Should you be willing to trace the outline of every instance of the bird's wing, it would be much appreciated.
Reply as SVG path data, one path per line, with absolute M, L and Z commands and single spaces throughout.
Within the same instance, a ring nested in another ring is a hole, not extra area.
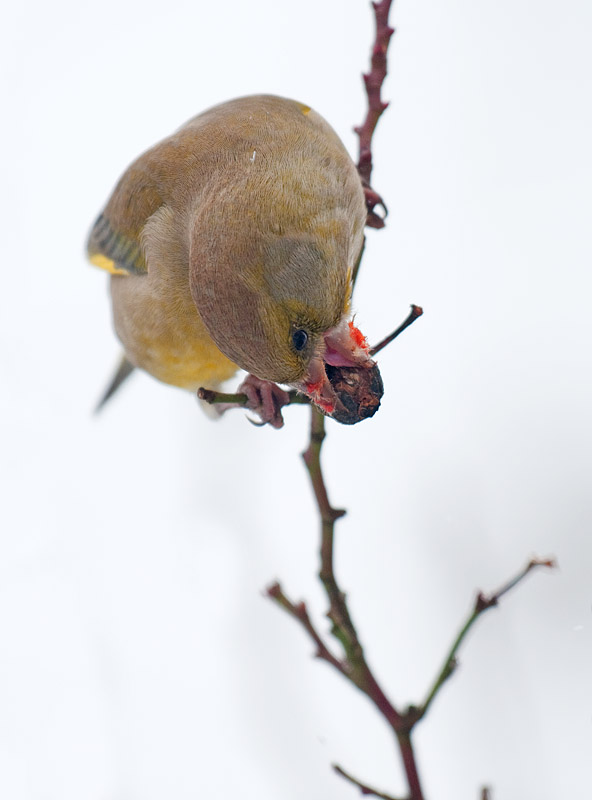
M 116 275 L 146 274 L 147 270 L 141 239 L 142 231 L 147 221 L 163 204 L 163 199 L 148 171 L 135 164 L 128 169 L 119 182 L 105 208 L 94 223 L 87 242 L 87 254 L 91 263 Z

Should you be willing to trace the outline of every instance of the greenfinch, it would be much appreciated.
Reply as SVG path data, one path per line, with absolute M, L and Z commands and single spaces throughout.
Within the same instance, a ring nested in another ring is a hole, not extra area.
M 295 388 L 331 417 L 337 398 L 326 368 L 375 369 L 366 340 L 351 319 L 352 274 L 361 252 L 367 211 L 363 187 L 355 166 L 338 136 L 320 115 L 302 103 L 274 96 L 259 95 L 232 100 L 205 111 L 139 157 L 124 173 L 90 232 L 87 248 L 91 263 L 111 273 L 110 281 L 114 326 L 126 353 L 119 380 L 136 365 L 165 383 L 196 391 L 200 386 L 215 387 L 241 369 L 250 373 L 240 388 L 263 421 L 281 428 L 281 407 L 289 397 L 277 384 Z

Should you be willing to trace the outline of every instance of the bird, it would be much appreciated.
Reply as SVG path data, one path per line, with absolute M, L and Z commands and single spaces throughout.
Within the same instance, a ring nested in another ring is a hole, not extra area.
M 275 428 L 283 426 L 281 408 L 290 400 L 282 385 L 302 393 L 328 417 L 335 409 L 336 397 L 325 367 L 373 368 L 368 342 L 352 320 L 351 301 L 354 270 L 363 246 L 367 210 L 364 191 L 356 166 L 336 133 L 320 115 L 304 103 L 272 95 L 253 95 L 224 102 L 195 116 L 174 133 L 139 156 L 123 174 L 90 231 L 86 249 L 91 264 L 109 272 L 114 328 L 125 352 L 121 365 L 103 400 L 107 399 L 136 366 L 163 382 L 195 392 L 200 387 L 216 388 L 241 369 L 249 373 L 239 389 L 248 396 L 247 406 Z

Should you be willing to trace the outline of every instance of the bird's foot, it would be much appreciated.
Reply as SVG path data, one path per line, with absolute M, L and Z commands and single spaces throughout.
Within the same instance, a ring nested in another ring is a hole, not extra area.
M 366 224 L 367 226 L 379 229 L 385 227 L 385 220 L 388 213 L 386 206 L 381 196 L 366 183 L 362 181 L 368 214 Z M 374 208 L 381 207 L 382 213 L 378 214 Z
M 289 404 L 290 398 L 288 393 L 272 382 L 260 379 L 250 373 L 239 387 L 237 392 L 244 393 L 248 399 L 246 407 L 256 413 L 261 419 L 261 424 L 268 424 L 277 429 L 283 427 L 284 422 L 281 411 L 282 407 Z

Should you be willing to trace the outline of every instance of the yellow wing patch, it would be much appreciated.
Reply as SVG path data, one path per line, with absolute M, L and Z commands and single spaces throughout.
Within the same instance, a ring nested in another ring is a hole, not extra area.
M 312 108 L 304 104 L 298 102 L 297 104 L 300 110 L 303 115 L 307 115 L 311 112 Z
M 87 255 L 92 264 L 114 275 L 122 275 L 143 274 L 147 271 L 141 247 L 136 237 L 132 235 L 122 233 L 113 227 L 105 214 L 100 214 L 91 231 L 87 244 Z
M 130 272 L 117 266 L 113 260 L 100 253 L 96 253 L 89 258 L 90 263 L 97 267 L 105 270 L 111 274 L 128 276 Z

